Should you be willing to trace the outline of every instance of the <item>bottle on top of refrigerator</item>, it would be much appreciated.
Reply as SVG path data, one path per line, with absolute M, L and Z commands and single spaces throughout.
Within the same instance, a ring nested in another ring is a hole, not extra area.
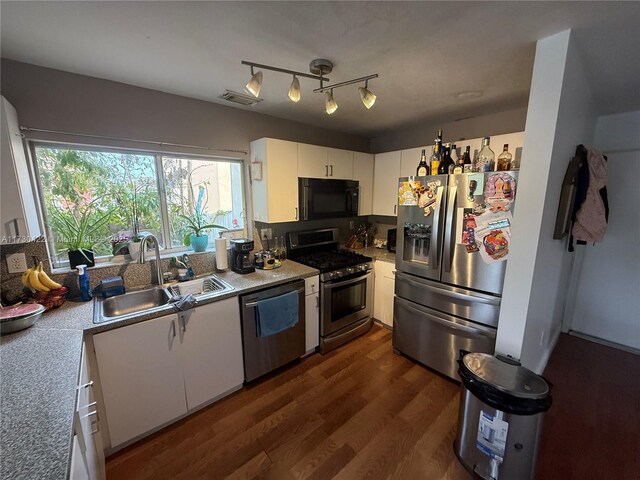
M 438 151 L 442 154 L 443 153 L 442 134 L 442 129 L 438 129 L 437 136 L 435 141 L 439 148 L 438 147 Z
M 517 154 L 517 151 L 515 156 L 514 154 L 512 161 L 511 162 L 511 170 L 519 170 L 520 168 L 520 158 Z
M 489 145 L 490 141 L 490 137 L 483 137 L 483 143 L 482 148 L 478 154 L 476 165 L 473 171 L 480 172 L 490 172 L 495 170 L 495 155 L 493 151 Z
M 471 146 L 467 145 L 465 151 L 463 155 L 463 169 L 464 173 L 468 173 L 473 171 L 473 167 L 470 155 L 470 150 Z
M 511 153 L 508 152 L 508 144 L 504 144 L 502 153 L 498 156 L 497 161 L 497 171 L 506 171 L 511 169 L 512 157 Z
M 439 147 L 437 143 L 433 146 L 432 150 L 432 154 L 430 158 L 430 161 L 431 175 L 437 175 L 441 159 Z
M 458 156 L 456 143 L 451 145 L 451 150 L 450 154 L 451 158 L 454 163 L 454 165 L 458 163 L 459 158 Z
M 443 174 L 449 174 L 451 169 L 449 168 L 453 166 L 453 162 L 451 158 L 450 153 L 451 146 L 447 143 L 444 148 L 442 158 L 438 170 L 438 174 L 442 175 Z
M 425 149 L 422 149 L 421 154 L 420 160 L 417 168 L 416 175 L 419 176 L 427 176 L 429 173 L 429 167 L 426 160 L 426 153 Z

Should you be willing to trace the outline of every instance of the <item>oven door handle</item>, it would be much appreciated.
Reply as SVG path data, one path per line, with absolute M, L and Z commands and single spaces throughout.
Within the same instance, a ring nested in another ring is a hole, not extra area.
M 292 291 L 296 291 L 300 293 L 305 293 L 305 289 L 297 289 L 287 292 L 277 295 L 271 297 L 261 298 L 258 300 L 250 302 L 245 303 L 243 307 L 248 308 L 256 307 L 259 301 L 266 300 L 273 298 L 276 298 L 291 292 Z
M 371 270 L 364 275 L 359 276 L 348 280 L 336 283 L 325 283 L 323 284 L 323 288 L 328 290 L 342 286 L 343 286 L 355 283 L 364 279 L 366 279 L 372 275 Z

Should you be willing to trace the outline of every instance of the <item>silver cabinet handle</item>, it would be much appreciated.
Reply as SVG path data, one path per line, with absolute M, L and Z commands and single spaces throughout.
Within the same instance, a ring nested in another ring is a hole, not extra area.
M 180 313 L 182 314 L 179 314 L 179 321 L 183 322 L 182 323 L 182 332 L 185 333 L 186 333 L 186 318 L 184 313 Z
M 176 337 L 176 329 L 175 322 L 173 321 L 171 321 L 172 329 L 172 336 L 175 337 Z
M 394 215 L 397 215 L 397 205 L 398 204 L 394 205 Z
M 333 165 L 329 165 L 330 169 L 330 175 L 328 176 L 333 176 Z
M 295 207 L 295 220 L 298 220 L 298 207 Z
M 96 407 L 97 410 L 97 401 L 95 401 L 93 402 L 88 404 L 84 406 L 79 407 L 79 410 L 86 409 L 88 409 L 92 407 Z
M 92 380 L 87 383 L 79 386 L 78 389 L 86 388 L 90 387 L 93 387 L 94 382 Z
M 319 307 L 319 298 L 316 294 L 315 298 L 316 304 L 316 309 L 320 308 Z
M 94 435 L 99 432 L 100 427 L 99 426 L 100 423 L 99 416 L 97 408 L 93 411 L 84 416 L 84 418 L 88 418 L 94 416 L 95 414 L 96 420 L 95 422 L 91 422 L 91 435 Z
M 325 176 L 329 176 L 328 169 L 328 165 L 325 165 Z

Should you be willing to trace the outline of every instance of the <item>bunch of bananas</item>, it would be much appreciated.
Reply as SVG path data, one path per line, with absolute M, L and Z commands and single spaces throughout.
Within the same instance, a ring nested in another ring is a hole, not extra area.
M 21 280 L 23 285 L 27 288 L 41 292 L 49 292 L 53 290 L 61 289 L 62 285 L 52 280 L 44 271 L 42 261 L 36 266 L 32 267 L 23 273 Z

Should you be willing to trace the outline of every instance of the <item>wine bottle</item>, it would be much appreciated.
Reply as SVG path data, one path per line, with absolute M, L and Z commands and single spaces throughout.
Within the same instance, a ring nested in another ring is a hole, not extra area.
M 421 154 L 420 160 L 417 168 L 416 175 L 419 176 L 427 176 L 429 173 L 429 167 L 426 161 L 426 154 L 425 149 L 422 149 Z
M 511 169 L 512 155 L 508 151 L 508 144 L 504 144 L 503 148 L 503 152 L 498 156 L 497 161 L 497 171 L 506 171 Z
M 437 175 L 441 159 L 439 147 L 437 143 L 433 146 L 432 150 L 432 154 L 430 158 L 430 161 L 431 175 Z
M 451 150 L 450 155 L 454 165 L 459 163 L 459 159 L 457 151 L 457 147 L 456 144 L 452 144 L 451 146 Z
M 468 173 L 472 171 L 474 169 L 473 168 L 470 155 L 470 146 L 466 146 L 466 148 L 463 157 L 463 169 L 464 173 Z
M 449 174 L 449 169 L 453 164 L 450 154 L 450 150 L 451 148 L 450 144 L 446 144 L 443 150 L 442 160 L 441 161 L 438 168 L 438 175 L 444 175 Z
M 478 154 L 478 156 L 474 170 L 474 171 L 479 172 L 490 172 L 495 170 L 495 154 L 489 145 L 490 143 L 490 137 L 483 137 L 483 144 L 482 148 Z

